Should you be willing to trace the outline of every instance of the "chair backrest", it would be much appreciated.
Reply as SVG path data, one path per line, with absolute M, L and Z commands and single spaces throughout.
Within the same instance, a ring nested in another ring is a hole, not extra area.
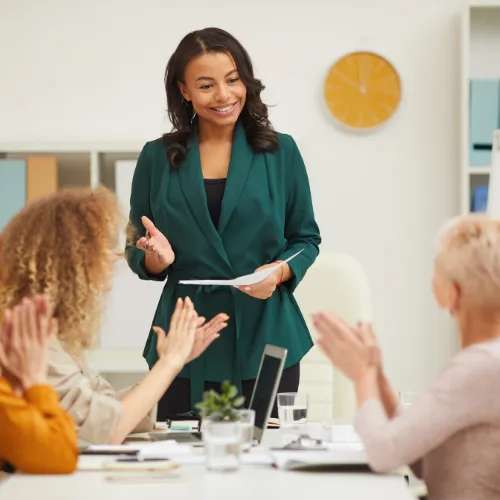
M 315 332 L 311 320 L 311 313 L 323 310 L 333 311 L 348 322 L 354 324 L 360 320 L 369 322 L 372 318 L 370 290 L 367 277 L 360 263 L 348 254 L 321 252 L 314 264 L 309 270 L 295 292 L 296 299 L 308 325 L 314 340 Z M 309 394 L 309 420 L 320 421 L 331 418 L 351 421 L 355 412 L 355 401 L 352 383 L 332 367 L 330 363 L 320 351 L 315 345 L 301 363 L 301 379 L 300 390 Z

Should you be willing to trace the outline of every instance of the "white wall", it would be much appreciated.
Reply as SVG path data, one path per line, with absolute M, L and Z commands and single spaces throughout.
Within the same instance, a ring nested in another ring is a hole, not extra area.
M 387 368 L 400 390 L 417 390 L 431 379 L 454 351 L 456 343 L 452 324 L 435 308 L 430 292 L 432 237 L 440 224 L 458 211 L 459 23 L 463 0 L 323 0 L 291 1 L 167 0 L 1 0 L 0 13 L 0 141 L 143 141 L 157 137 L 167 127 L 162 83 L 165 62 L 185 32 L 215 24 L 234 33 L 249 50 L 258 74 L 267 86 L 264 100 L 273 105 L 271 116 L 276 129 L 295 135 L 309 168 L 318 220 L 322 229 L 324 250 L 347 251 L 359 259 L 366 269 L 372 284 L 376 327 L 384 349 Z M 335 58 L 354 48 L 377 49 L 391 59 L 401 73 L 405 94 L 398 115 L 381 131 L 362 137 L 341 132 L 329 119 L 321 99 L 322 79 Z

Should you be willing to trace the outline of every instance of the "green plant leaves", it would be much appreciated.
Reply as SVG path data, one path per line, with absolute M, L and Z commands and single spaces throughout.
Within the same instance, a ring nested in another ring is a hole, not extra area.
M 196 405 L 196 407 L 200 412 L 203 419 L 209 417 L 216 420 L 225 421 L 235 421 L 239 419 L 239 415 L 237 410 L 243 406 L 245 399 L 243 396 L 238 396 L 238 389 L 227 381 L 221 383 L 221 389 L 220 393 L 213 390 L 205 391 L 201 402 Z

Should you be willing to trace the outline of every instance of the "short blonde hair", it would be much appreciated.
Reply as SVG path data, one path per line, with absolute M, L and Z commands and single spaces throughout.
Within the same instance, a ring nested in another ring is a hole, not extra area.
M 463 292 L 473 301 L 484 306 L 500 305 L 500 219 L 490 217 L 484 214 L 471 214 L 466 216 L 453 219 L 443 227 L 439 235 L 435 260 L 437 268 L 446 278 L 458 284 Z
M 69 352 L 78 355 L 84 350 L 92 347 L 99 328 L 106 283 L 109 278 L 109 262 L 110 254 L 117 242 L 120 217 L 117 201 L 113 193 L 104 188 L 96 190 L 74 188 L 63 190 L 30 203 L 13 218 L 0 235 L 0 321 L 4 310 L 13 307 L 20 299 L 40 293 L 46 293 L 54 308 L 54 315 L 58 321 L 60 341 Z

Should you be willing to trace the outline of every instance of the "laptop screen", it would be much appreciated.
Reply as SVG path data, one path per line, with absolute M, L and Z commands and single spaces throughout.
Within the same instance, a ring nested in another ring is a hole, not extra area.
M 262 429 L 266 429 L 267 423 L 268 408 L 274 406 L 274 401 L 270 401 L 275 397 L 274 390 L 277 378 L 281 376 L 280 366 L 282 362 L 282 359 L 265 354 L 262 363 L 261 369 L 253 392 L 253 396 L 249 407 L 255 411 L 255 427 Z

